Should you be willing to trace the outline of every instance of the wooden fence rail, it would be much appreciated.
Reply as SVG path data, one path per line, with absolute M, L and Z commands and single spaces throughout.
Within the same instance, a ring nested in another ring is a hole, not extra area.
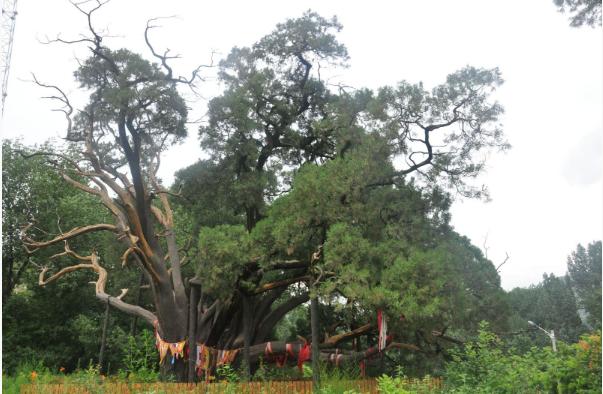
M 215 394 L 227 393 L 238 394 L 312 394 L 312 381 L 268 381 L 266 382 L 234 383 L 201 383 L 197 384 L 177 383 L 116 383 L 110 382 L 99 384 L 29 384 L 21 386 L 20 393 L 25 394 L 87 394 L 106 393 L 125 394 L 136 393 L 161 394 L 192 393 Z M 374 378 L 364 380 L 338 381 L 332 384 L 342 391 L 354 390 L 360 393 L 378 394 L 377 382 Z M 407 380 L 408 384 L 420 386 L 423 393 L 442 388 L 442 380 L 437 378 L 426 380 Z

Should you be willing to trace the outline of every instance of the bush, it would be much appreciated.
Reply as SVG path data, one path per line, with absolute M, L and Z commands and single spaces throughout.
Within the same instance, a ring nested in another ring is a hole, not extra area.
M 445 375 L 447 391 L 454 393 L 515 393 L 519 392 L 532 393 L 538 392 L 565 393 L 601 393 L 601 335 L 597 333 L 583 337 L 577 344 L 569 345 L 562 342 L 558 342 L 558 352 L 553 352 L 551 348 L 534 348 L 523 354 L 519 354 L 513 349 L 505 351 L 503 342 L 494 334 L 489 332 L 487 323 L 482 322 L 477 340 L 466 344 L 463 350 L 453 353 L 453 361 L 447 364 Z
M 154 342 L 155 340 L 153 335 L 149 330 L 144 330 L 136 336 L 129 335 L 126 341 L 126 345 L 122 362 L 123 367 L 119 372 L 120 378 L 126 378 L 130 381 L 143 382 L 156 382 L 159 378 L 157 350 L 156 352 Z

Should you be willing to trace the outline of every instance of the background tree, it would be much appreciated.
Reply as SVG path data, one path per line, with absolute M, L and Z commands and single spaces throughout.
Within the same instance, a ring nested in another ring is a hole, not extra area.
M 601 299 L 602 295 L 601 290 L 602 286 L 601 277 L 602 246 L 601 241 L 589 243 L 586 249 L 580 243 L 574 252 L 572 252 L 567 261 L 568 271 L 571 287 L 575 291 L 578 305 L 588 313 L 588 321 L 595 327 L 601 328 Z
M 31 362 L 41 363 L 55 371 L 62 367 L 68 371 L 87 366 L 90 361 L 97 362 L 98 358 L 100 332 L 103 307 L 95 303 L 88 295 L 92 286 L 81 285 L 94 278 L 87 272 L 74 273 L 74 281 L 52 284 L 43 289 L 37 286 L 40 264 L 46 263 L 54 253 L 50 250 L 41 250 L 29 255 L 23 247 L 20 234 L 22 227 L 35 220 L 35 225 L 30 228 L 30 235 L 43 236 L 52 236 L 83 221 L 95 222 L 105 220 L 106 216 L 96 200 L 71 188 L 66 188 L 53 167 L 40 156 L 24 157 L 42 149 L 47 152 L 53 151 L 51 142 L 35 147 L 24 146 L 17 141 L 3 140 L 3 292 L 3 368 L 11 374 L 20 365 Z M 106 359 L 114 371 L 121 366 L 122 351 L 129 322 L 125 316 L 113 316 L 109 344 L 110 352 Z M 119 261 L 119 256 L 115 250 L 111 237 L 101 233 L 91 234 L 73 241 L 72 246 L 83 249 L 95 247 L 110 261 Z M 112 282 L 110 287 L 118 289 L 134 277 L 134 272 L 122 272 L 121 282 Z M 68 260 L 55 256 L 54 260 L 59 268 L 66 266 Z M 107 268 L 110 272 L 117 268 L 114 264 L 107 264 Z
M 529 320 L 548 330 L 553 329 L 557 338 L 567 342 L 575 342 L 586 330 L 579 316 L 576 300 L 567 276 L 560 277 L 545 274 L 542 281 L 537 285 L 526 288 L 516 288 L 509 292 L 509 304 L 516 315 L 511 320 L 511 327 L 513 331 L 523 330 L 528 327 L 527 322 Z M 520 341 L 524 350 L 528 350 L 535 343 L 541 346 L 550 346 L 550 339 L 539 331 L 533 330 L 532 334 Z
M 602 13 L 601 15 L 602 6 L 601 1 L 595 0 L 553 0 L 555 4 L 560 12 L 568 12 L 570 15 L 570 26 L 576 27 L 580 27 L 584 25 L 588 25 L 592 27 L 601 26 L 602 20 Z

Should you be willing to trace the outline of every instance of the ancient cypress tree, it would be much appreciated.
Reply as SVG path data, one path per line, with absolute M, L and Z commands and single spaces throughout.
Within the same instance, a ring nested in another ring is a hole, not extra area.
M 87 44 L 91 53 L 74 74 L 79 84 L 90 92 L 88 105 L 76 112 L 61 88 L 35 81 L 52 92 L 50 98 L 61 103 L 67 122 L 66 138 L 76 156 L 40 151 L 68 184 L 99 199 L 111 215 L 113 222 L 85 224 L 46 240 L 32 239 L 24 227 L 22 238 L 29 252 L 60 245 L 64 248 L 54 256 L 77 262 L 47 275 L 51 268 L 43 268 L 38 281 L 42 286 L 76 270 L 89 269 L 97 273 L 96 298 L 155 327 L 163 341 L 175 344 L 187 340 L 219 349 L 244 349 L 250 363 L 265 353 L 273 329 L 288 312 L 315 296 L 338 293 L 352 301 L 385 307 L 389 304 L 357 289 L 370 283 L 387 288 L 398 306 L 417 307 L 422 298 L 406 304 L 397 302 L 408 295 L 390 277 L 413 266 L 438 256 L 422 254 L 431 244 L 417 235 L 419 228 L 434 229 L 446 224 L 446 199 L 437 186 L 442 185 L 469 196 L 483 196 L 483 191 L 464 182 L 482 171 L 481 151 L 507 147 L 497 121 L 502 109 L 489 94 L 502 82 L 498 71 L 467 67 L 449 76 L 445 83 L 431 90 L 405 82 L 376 91 L 333 92 L 321 78 L 321 67 L 343 65 L 347 60 L 347 52 L 334 35 L 342 26 L 311 12 L 282 24 L 251 48 L 235 48 L 220 66 L 220 76 L 227 90 L 209 103 L 209 121 L 200 131 L 202 144 L 213 156 L 194 170 L 180 173 L 184 192 L 195 191 L 197 181 L 217 179 L 228 217 L 213 220 L 217 227 L 203 229 L 199 235 L 196 277 L 187 282 L 182 272 L 183 257 L 176 232 L 173 194 L 156 178 L 163 150 L 186 137 L 187 106 L 177 90 L 179 85 L 193 86 L 199 79 L 199 67 L 188 78 L 175 76 L 169 64 L 170 54 L 156 51 L 148 36 L 155 23 L 150 21 L 144 34 L 155 64 L 127 50 L 110 50 L 93 27 L 92 16 L 104 3 L 98 2 L 90 10 L 74 4 L 88 20 L 90 36 L 75 40 L 55 39 L 56 43 Z M 126 302 L 127 289 L 115 297 L 106 292 L 108 275 L 96 250 L 76 251 L 69 243 L 76 238 L 98 230 L 112 232 L 123 249 L 122 263 L 138 266 L 150 285 L 155 309 L 149 310 Z M 330 336 L 321 345 L 320 358 L 329 359 L 328 348 L 374 330 L 374 324 L 370 323 Z M 272 342 L 269 352 L 297 357 L 304 344 L 289 347 L 283 342 Z M 185 379 L 184 359 L 167 357 L 161 367 Z M 375 349 L 345 354 L 346 361 L 356 361 L 374 355 Z M 383 252 L 385 247 L 403 239 L 416 245 L 392 248 L 398 255 Z M 201 294 L 189 290 L 187 283 L 201 283 Z M 426 222 L 425 226 L 407 227 L 406 219 Z M 372 266 L 376 275 L 367 279 L 364 265 Z M 277 194 L 285 194 L 291 186 L 294 191 L 273 203 Z M 209 212 L 201 207 L 189 207 L 195 212 Z M 407 164 L 402 167 L 392 165 L 395 159 Z M 413 201 L 422 210 L 412 213 Z M 422 205 L 427 194 L 433 204 Z M 420 178 L 415 186 L 410 177 Z M 357 247 L 362 253 L 348 253 Z

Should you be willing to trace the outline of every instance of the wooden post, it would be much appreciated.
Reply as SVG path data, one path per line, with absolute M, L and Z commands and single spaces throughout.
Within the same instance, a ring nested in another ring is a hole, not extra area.
M 189 354 L 188 377 L 188 382 L 193 384 L 195 375 L 195 366 L 197 354 L 196 334 L 197 316 L 197 306 L 199 298 L 200 286 L 196 285 L 189 281 L 190 289 L 189 301 L 188 344 Z
M 139 282 L 137 296 L 135 304 L 137 306 L 139 306 L 141 301 L 142 291 L 142 286 L 144 283 L 144 272 L 141 272 Z M 135 315 L 132 320 L 131 325 L 130 332 L 132 336 L 136 336 L 137 328 L 138 316 Z
M 319 345 L 319 331 L 318 300 L 317 296 L 313 296 L 315 297 L 311 297 L 310 313 L 311 323 L 311 341 L 312 339 L 311 348 L 312 374 L 313 388 L 316 393 L 319 390 L 320 378 L 320 371 L 319 358 L 320 354 Z
M 246 294 L 242 293 L 243 301 L 243 308 L 244 342 L 244 376 L 245 381 L 249 381 L 251 378 L 251 359 L 250 355 L 251 337 L 251 327 L 252 313 L 251 308 L 252 308 L 250 296 Z
M 103 326 L 102 330 L 101 345 L 99 353 L 99 369 L 101 373 L 104 371 L 103 367 L 105 350 L 106 348 L 106 339 L 109 319 L 110 301 L 110 296 L 107 299 L 105 312 Z

